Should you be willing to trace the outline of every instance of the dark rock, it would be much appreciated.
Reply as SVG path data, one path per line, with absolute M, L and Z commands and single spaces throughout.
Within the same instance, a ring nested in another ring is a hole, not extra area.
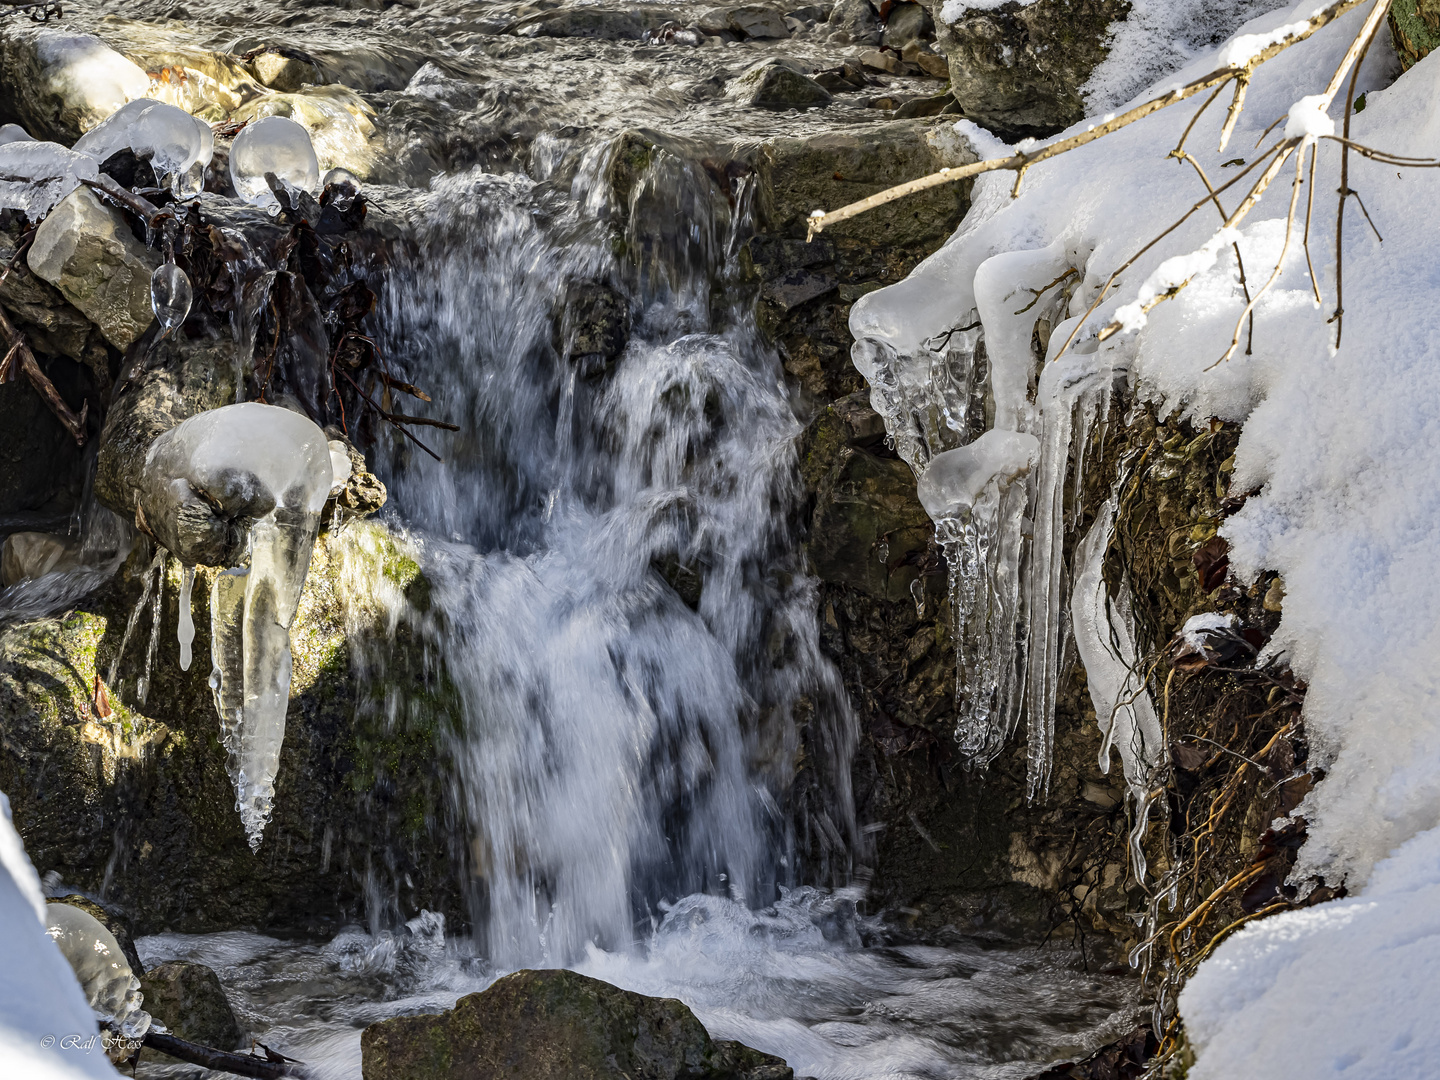
M 1130 12 L 1129 0 L 1039 0 L 1025 6 L 1006 5 L 993 10 L 969 11 L 953 24 L 938 26 L 938 41 L 948 58 L 953 91 L 965 115 L 1007 140 L 1050 135 L 1083 118 L 1085 110 L 1079 89 L 1107 53 L 1108 28 Z
M 1393 42 L 1403 68 L 1408 69 L 1440 45 L 1440 0 L 1394 0 L 1389 13 L 1389 23 Z
M 114 936 L 134 974 L 143 978 L 145 970 L 134 945 L 128 918 L 115 907 L 98 903 L 81 894 L 73 893 L 64 896 L 48 899 L 46 903 L 70 905 L 84 911 L 98 921 Z
M 837 285 L 836 278 L 827 274 L 814 273 L 804 270 L 791 270 L 777 278 L 766 282 L 762 289 L 762 296 L 778 305 L 787 312 L 792 308 L 833 291 Z
M 674 13 L 664 8 L 630 8 L 619 10 L 584 7 L 576 7 L 538 13 L 522 18 L 506 28 L 505 33 L 525 37 L 592 38 L 602 40 L 635 40 L 643 37 L 649 27 L 664 23 Z
M 896 111 L 896 119 L 920 118 L 939 115 L 949 108 L 954 105 L 954 97 L 948 92 L 930 97 L 913 98 L 901 104 Z
M 867 0 L 839 0 L 831 12 L 828 23 L 833 32 L 843 32 L 853 44 L 876 45 L 881 42 L 883 27 L 875 10 Z
M 370 1025 L 362 1034 L 363 1080 L 649 1080 L 791 1080 L 793 1073 L 781 1060 L 735 1043 L 713 1041 L 690 1009 L 677 1000 L 645 997 L 572 972 L 560 970 L 522 971 L 502 978 L 484 992 L 461 998 L 453 1009 L 436 1016 L 399 1017 Z
M 931 41 L 934 37 L 934 24 L 928 12 L 918 3 L 901 2 L 892 6 L 886 20 L 882 40 L 884 45 L 900 50 L 913 43 Z
M 727 94 L 738 103 L 752 107 L 770 109 L 803 109 L 826 106 L 832 101 L 831 94 L 815 81 L 779 63 L 768 63 L 751 70 L 734 81 L 727 90 Z
M 240 1047 L 244 1034 L 215 972 L 206 965 L 183 961 L 172 961 L 157 966 L 140 978 L 145 1010 L 178 1038 L 228 1052 Z M 147 1049 L 142 1055 L 142 1061 L 169 1062 L 175 1060 Z
M 583 356 L 599 357 L 600 367 L 607 367 L 623 350 L 629 338 L 631 327 L 631 314 L 627 298 L 611 286 L 598 282 L 585 282 L 574 286 L 567 292 L 562 313 L 556 325 L 556 348 L 568 361 Z

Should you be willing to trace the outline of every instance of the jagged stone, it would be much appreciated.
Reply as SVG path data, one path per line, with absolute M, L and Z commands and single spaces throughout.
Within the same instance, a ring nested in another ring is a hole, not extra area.
M 793 1072 L 782 1060 L 736 1043 L 712 1040 L 692 1011 L 678 1000 L 647 997 L 565 970 L 523 970 L 500 979 L 486 991 L 461 998 L 454 1008 L 436 1016 L 405 1016 L 372 1024 L 362 1034 L 363 1080 L 633 1080 L 791 1080 Z
M 154 320 L 150 295 L 150 278 L 161 259 L 135 238 L 121 213 L 102 204 L 90 190 L 81 186 L 59 203 L 40 225 L 26 259 L 33 273 L 56 287 L 70 303 L 98 327 L 110 343 L 121 350 L 128 348 Z
M 1440 44 L 1440 0 L 1395 0 L 1389 13 L 1389 23 L 1395 48 L 1403 66 L 1406 70 L 1425 57 Z

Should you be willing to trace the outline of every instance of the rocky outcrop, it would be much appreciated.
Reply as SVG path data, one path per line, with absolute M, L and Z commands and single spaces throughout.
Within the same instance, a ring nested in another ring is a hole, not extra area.
M 51 28 L 8 28 L 0 37 L 0 121 L 18 122 L 35 138 L 55 140 L 68 146 L 127 101 L 147 96 L 151 83 L 145 71 L 95 36 Z
M 648 1080 L 791 1080 L 793 1073 L 782 1060 L 733 1042 L 713 1041 L 691 1010 L 678 1000 L 646 997 L 567 970 L 525 970 L 503 977 L 486 991 L 461 998 L 454 1008 L 438 1015 L 401 1017 L 372 1024 L 362 1034 L 363 1080 Z
M 832 101 L 831 94 L 815 81 L 781 63 L 772 62 L 760 65 L 733 81 L 727 89 L 727 94 L 738 104 L 756 108 L 775 109 L 806 109 L 826 106 Z
M 1085 111 L 1080 88 L 1107 53 L 1106 42 L 1109 25 L 1129 14 L 1129 0 L 1037 0 L 1025 6 L 1011 3 L 964 12 L 951 24 L 937 17 L 937 42 L 949 59 L 952 92 L 965 115 L 1008 141 L 1052 134 L 1083 118 Z

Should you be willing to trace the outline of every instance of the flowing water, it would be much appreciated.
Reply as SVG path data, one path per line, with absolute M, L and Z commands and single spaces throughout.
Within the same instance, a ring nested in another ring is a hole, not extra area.
M 184 956 L 215 966 L 250 1031 L 327 1077 L 359 1077 L 359 1029 L 382 1016 L 437 1010 L 521 966 L 569 966 L 636 990 L 685 999 L 714 1034 L 784 1055 L 801 1077 L 1012 1077 L 1099 1043 L 1127 1017 L 1128 979 L 1089 973 L 1071 952 L 899 934 L 857 907 L 868 853 L 848 785 L 856 728 L 836 671 L 819 649 L 816 589 L 799 556 L 796 439 L 803 425 L 741 281 L 739 251 L 756 224 L 754 177 L 717 175 L 703 148 L 717 139 L 812 135 L 881 116 L 850 94 L 822 113 L 748 111 L 724 100 L 724 81 L 769 54 L 827 67 L 856 52 L 808 26 L 783 43 L 686 46 L 514 33 L 516 21 L 609 10 L 534 4 L 425 4 L 379 10 L 248 4 L 239 12 L 188 5 L 177 23 L 100 22 L 103 33 L 156 65 L 189 49 L 291 44 L 318 56 L 328 76 L 362 91 L 376 130 L 369 145 L 370 195 L 414 237 L 383 290 L 379 340 L 392 370 L 432 393 L 432 415 L 459 426 L 454 434 L 422 430 L 442 462 L 398 442 L 377 463 L 391 494 L 388 518 L 418 545 L 434 605 L 415 623 L 455 689 L 455 816 L 465 830 L 471 934 L 446 936 L 438 917 L 424 915 L 401 927 L 395 900 L 376 890 L 368 926 L 317 944 L 238 933 L 142 940 L 146 963 Z M 617 297 L 632 330 L 613 358 L 577 345 L 585 308 Z M 650 154 L 618 197 L 613 180 L 624 129 L 664 128 L 672 150 Z M 655 25 L 692 20 L 700 4 L 606 15 Z M 794 783 L 802 756 L 820 781 L 798 795 Z M 188 1075 L 179 1067 L 145 1067 L 141 1075 Z

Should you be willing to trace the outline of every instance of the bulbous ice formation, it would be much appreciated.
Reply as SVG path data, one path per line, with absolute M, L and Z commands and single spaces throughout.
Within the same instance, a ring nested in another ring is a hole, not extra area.
M 1039 456 L 1039 441 L 1035 436 L 1019 432 L 993 429 L 982 434 L 971 443 L 936 455 L 917 483 L 917 495 L 932 520 L 973 506 L 992 481 L 1002 490 L 1017 478 L 1027 473 Z
M 196 561 L 190 539 L 248 527 L 249 568 L 234 568 L 218 577 L 212 591 L 212 685 L 240 815 L 253 849 L 257 848 L 270 813 L 284 732 L 291 672 L 289 629 L 299 602 L 323 507 L 335 478 L 331 449 L 322 430 L 304 416 L 279 407 L 244 402 L 199 414 L 158 437 L 149 451 L 143 474 L 142 506 L 156 535 L 184 561 Z
M 230 169 L 232 182 L 239 197 L 256 206 L 268 206 L 277 202 L 266 179 L 266 173 L 273 173 L 279 181 L 295 189 L 315 193 L 319 187 L 319 165 L 309 134 L 303 126 L 285 117 L 269 116 L 250 123 L 236 137 L 230 153 Z
M 90 156 L 76 153 L 58 144 L 25 138 L 0 143 L 0 207 L 21 210 L 31 222 L 38 221 L 86 179 L 93 180 L 98 176 L 97 164 Z
M 127 103 L 104 121 L 79 139 L 74 146 L 75 152 L 87 154 L 102 163 L 118 151 L 128 148 L 138 156 L 149 160 L 158 177 L 164 176 L 175 177 L 184 176 L 197 166 L 202 170 L 213 155 L 213 135 L 208 125 L 178 107 L 148 98 L 141 98 Z
M 154 271 L 151 280 L 151 298 L 153 311 L 162 328 L 163 335 L 168 335 L 179 327 L 188 316 L 193 300 L 193 291 L 188 276 L 172 261 L 163 264 Z
M 114 936 L 97 920 L 82 909 L 65 904 L 49 904 L 46 914 L 46 933 L 54 940 L 73 969 L 90 1006 L 99 1020 L 132 1039 L 142 1037 L 150 1027 L 151 1017 L 144 1011 L 140 985 Z

